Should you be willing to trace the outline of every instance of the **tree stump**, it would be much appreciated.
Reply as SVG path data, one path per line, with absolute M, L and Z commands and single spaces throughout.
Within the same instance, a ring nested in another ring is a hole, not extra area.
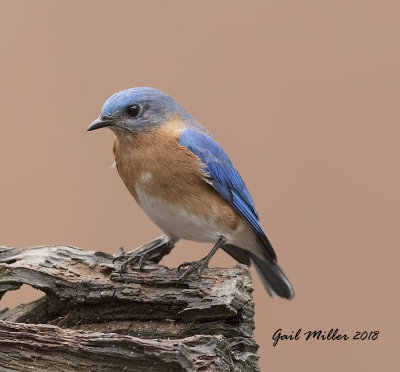
M 176 285 L 180 274 L 176 270 L 157 264 L 163 255 L 151 257 L 152 261 L 146 261 L 143 268 L 131 267 L 124 274 L 115 269 L 112 255 L 68 246 L 43 246 L 23 249 L 0 247 L 0 298 L 8 291 L 17 289 L 24 283 L 44 292 L 45 296 L 28 304 L 0 311 L 0 371 L 258 371 L 257 344 L 253 338 L 254 324 L 254 309 L 251 278 L 248 266 L 238 265 L 231 269 L 213 268 L 204 270 L 200 281 L 196 276 L 189 276 L 184 283 Z

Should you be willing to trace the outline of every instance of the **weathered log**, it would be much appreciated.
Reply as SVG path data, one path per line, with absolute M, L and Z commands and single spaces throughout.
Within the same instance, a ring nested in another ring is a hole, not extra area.
M 8 291 L 17 289 L 24 283 L 45 292 L 45 296 L 33 302 L 0 312 L 0 370 L 11 371 L 39 370 L 64 371 L 117 371 L 258 371 L 257 344 L 253 338 L 254 324 L 254 306 L 252 298 L 252 285 L 248 266 L 238 265 L 231 269 L 211 268 L 203 271 L 201 281 L 195 276 L 190 276 L 178 286 L 179 272 L 147 260 L 142 270 L 134 266 L 124 274 L 115 269 L 112 255 L 66 246 L 45 246 L 22 249 L 0 247 L 0 298 Z M 158 263 L 164 253 L 149 258 Z

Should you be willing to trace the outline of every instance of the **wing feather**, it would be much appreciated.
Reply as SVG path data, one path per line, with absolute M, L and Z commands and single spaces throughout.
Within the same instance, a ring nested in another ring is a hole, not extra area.
M 205 181 L 211 184 L 214 188 L 241 216 L 247 220 L 254 230 L 260 243 L 267 251 L 271 259 L 276 260 L 276 255 L 263 230 L 258 221 L 259 219 L 252 199 L 242 179 L 227 155 L 222 148 L 209 134 L 196 130 L 187 128 L 182 133 L 179 139 L 179 144 L 185 147 L 199 158 L 204 165 L 204 169 L 209 178 Z

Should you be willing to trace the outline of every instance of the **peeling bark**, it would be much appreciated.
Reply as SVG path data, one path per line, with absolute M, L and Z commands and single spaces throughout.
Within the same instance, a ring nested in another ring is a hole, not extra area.
M 258 371 L 257 344 L 253 338 L 254 324 L 254 309 L 251 278 L 248 267 L 242 264 L 230 269 L 213 268 L 204 270 L 201 280 L 191 275 L 178 287 L 177 282 L 180 275 L 177 271 L 155 263 L 166 253 L 154 254 L 141 270 L 136 266 L 121 274 L 115 268 L 112 255 L 66 246 L 45 246 L 22 249 L 0 247 L 0 298 L 8 291 L 17 289 L 25 283 L 45 292 L 45 296 L 31 303 L 0 311 L 0 369 L 7 371 L 45 370 L 60 371 L 123 371 Z

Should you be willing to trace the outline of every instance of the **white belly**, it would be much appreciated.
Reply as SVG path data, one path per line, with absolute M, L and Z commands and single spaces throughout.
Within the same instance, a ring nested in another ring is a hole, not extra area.
M 227 240 L 231 240 L 233 232 L 229 229 L 216 223 L 216 219 L 208 218 L 190 213 L 185 209 L 178 205 L 166 202 L 165 201 L 148 195 L 138 187 L 135 188 L 142 208 L 155 224 L 159 226 L 166 234 L 177 238 L 202 242 L 215 242 L 223 235 Z

